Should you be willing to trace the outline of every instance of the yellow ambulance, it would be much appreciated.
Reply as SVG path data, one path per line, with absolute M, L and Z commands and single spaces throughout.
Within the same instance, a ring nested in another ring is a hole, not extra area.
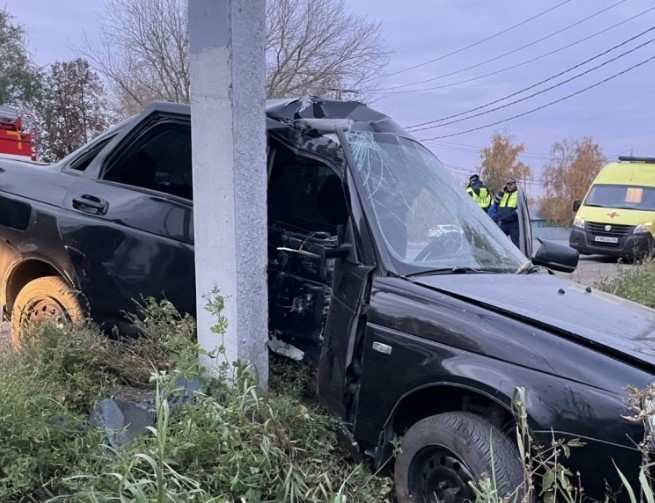
M 573 208 L 577 210 L 570 237 L 570 245 L 582 254 L 601 254 L 631 259 L 644 257 L 652 253 L 655 233 L 655 158 L 627 157 L 619 157 L 618 162 L 609 163 L 598 174 L 582 202 L 576 201 Z

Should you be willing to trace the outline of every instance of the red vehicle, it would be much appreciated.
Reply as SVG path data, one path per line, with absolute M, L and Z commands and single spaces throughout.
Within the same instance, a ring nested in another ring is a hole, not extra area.
M 34 155 L 31 136 L 30 134 L 22 131 L 22 122 L 21 118 L 15 110 L 6 106 L 0 106 L 0 158 L 11 158 L 25 160 L 34 160 Z

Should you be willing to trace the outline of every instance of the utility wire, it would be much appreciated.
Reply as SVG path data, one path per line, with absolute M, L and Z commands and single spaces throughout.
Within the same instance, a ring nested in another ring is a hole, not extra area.
M 651 43 L 655 42 L 655 37 L 640 44 L 582 72 L 575 74 L 564 80 L 511 102 L 470 115 L 473 112 L 484 109 L 530 90 L 565 74 L 605 55 L 616 49 L 629 43 L 649 32 L 655 31 L 655 26 L 652 27 L 616 45 L 581 62 L 529 86 L 489 102 L 461 112 L 433 120 L 408 126 L 405 128 L 414 132 L 441 127 L 467 120 L 500 110 L 532 98 L 566 84 L 620 59 Z M 463 115 L 467 116 L 459 119 L 449 120 Z
M 441 161 L 441 162 L 447 170 L 461 174 L 470 175 L 473 171 L 470 169 L 466 169 L 465 167 L 456 165 Z M 529 178 L 523 178 L 522 181 L 528 184 L 539 185 L 543 186 L 545 183 L 543 180 L 537 179 L 531 177 Z
M 385 77 L 393 76 L 431 64 L 455 55 L 482 44 L 497 37 L 505 34 L 514 29 L 526 24 L 571 2 L 573 0 L 565 0 L 551 7 L 521 21 L 511 26 L 477 41 L 465 46 L 424 62 L 410 66 L 400 70 L 382 75 Z
M 585 42 L 642 16 L 654 10 L 655 6 L 646 9 L 632 16 L 589 35 L 553 50 L 525 60 L 515 64 L 504 67 L 500 69 L 473 77 L 446 84 L 424 88 L 382 91 L 370 91 L 374 93 L 382 95 L 387 94 L 403 94 L 413 92 L 424 92 L 443 89 L 458 86 L 500 74 L 526 65 L 540 60 L 558 53 Z
M 433 141 L 462 135 L 488 128 L 520 118 L 541 110 L 564 101 L 581 94 L 608 82 L 633 70 L 646 64 L 655 59 L 654 55 L 621 71 L 611 75 L 601 80 L 574 92 L 531 109 L 496 121 L 472 128 L 445 135 L 422 139 L 419 141 Z
M 587 16 L 533 41 L 522 45 L 518 47 L 491 58 L 463 68 L 450 72 L 419 81 L 411 82 L 383 88 L 373 89 L 372 92 L 378 91 L 399 89 L 414 85 L 421 84 L 448 77 L 467 71 L 498 60 L 549 39 L 561 33 L 577 26 L 614 8 L 629 0 L 620 0 Z
M 437 142 L 436 145 L 445 149 L 452 148 L 469 152 L 474 153 L 479 153 L 483 148 L 487 148 L 487 146 L 482 147 L 480 146 L 469 145 L 459 144 L 447 142 Z M 520 157 L 524 157 L 529 158 L 540 160 L 550 160 L 551 156 L 546 153 L 536 153 L 524 151 L 519 154 Z

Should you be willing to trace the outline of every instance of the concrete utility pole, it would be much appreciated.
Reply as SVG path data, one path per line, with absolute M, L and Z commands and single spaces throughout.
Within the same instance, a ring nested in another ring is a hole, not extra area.
M 265 0 L 189 0 L 189 15 L 195 254 L 198 338 L 203 348 L 213 351 L 219 342 L 210 329 L 215 320 L 205 309 L 208 294 L 216 287 L 225 298 L 225 315 L 229 321 L 224 343 L 229 361 L 241 360 L 251 364 L 257 375 L 260 386 L 266 389 L 268 376 L 267 330 L 268 322 L 266 269 L 267 265 L 265 94 L 265 63 L 264 48 L 265 26 Z M 213 365 L 208 359 L 204 364 Z

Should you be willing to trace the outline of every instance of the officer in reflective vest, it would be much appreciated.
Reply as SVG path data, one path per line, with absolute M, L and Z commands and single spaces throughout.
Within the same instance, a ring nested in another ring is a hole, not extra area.
M 467 193 L 471 196 L 474 202 L 482 209 L 483 209 L 486 213 L 491 205 L 492 199 L 491 194 L 487 188 L 480 179 L 479 175 L 474 174 L 469 177 L 469 182 L 466 189 Z
M 517 208 L 518 204 L 518 195 L 517 184 L 515 180 L 511 180 L 507 182 L 499 199 L 495 211 L 494 219 L 505 234 L 509 236 L 513 243 L 518 247 L 519 245 L 519 224 Z

